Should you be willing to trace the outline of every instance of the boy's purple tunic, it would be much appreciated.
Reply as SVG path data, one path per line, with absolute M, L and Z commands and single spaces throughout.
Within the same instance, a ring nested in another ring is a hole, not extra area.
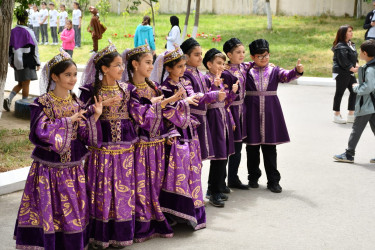
M 217 101 L 208 105 L 207 117 L 211 132 L 212 138 L 212 142 L 214 146 L 214 156 L 211 160 L 226 160 L 230 155 L 234 153 L 234 146 L 233 125 L 231 120 L 231 116 L 229 107 L 234 100 L 238 96 L 234 92 L 225 87 L 227 81 L 235 77 L 228 75 L 223 76 L 223 81 L 218 88 L 214 83 L 216 76 L 209 72 L 204 76 L 208 86 L 210 86 L 211 91 L 218 91 L 221 89 L 226 89 L 227 95 L 226 99 L 221 102 Z
M 278 67 L 273 67 L 268 65 L 263 68 L 256 66 L 249 70 L 247 75 L 245 104 L 247 113 L 246 114 L 246 127 L 247 137 L 242 141 L 245 143 L 251 145 L 258 145 L 262 144 L 275 145 L 285 143 L 290 141 L 281 106 L 277 94 L 278 82 L 285 83 L 295 79 L 301 76 L 295 69 L 289 71 Z
M 86 249 L 88 242 L 89 204 L 86 189 L 85 175 L 83 161 L 88 156 L 88 151 L 85 145 L 100 147 L 101 137 L 100 123 L 95 121 L 93 116 L 87 116 L 87 121 L 73 122 L 70 117 L 81 110 L 83 103 L 69 96 L 65 99 L 60 98 L 49 92 L 37 98 L 30 106 L 31 112 L 30 141 L 36 146 L 31 156 L 34 160 L 31 166 L 27 179 L 18 214 L 14 235 L 16 242 L 16 248 L 21 249 Z M 92 107 L 88 107 L 93 112 Z
M 161 108 L 160 104 L 150 105 L 141 105 L 135 87 L 129 83 L 118 82 L 115 86 L 102 86 L 98 94 L 103 97 L 103 100 L 116 96 L 120 96 L 122 100 L 118 105 L 103 107 L 103 112 L 100 118 L 103 134 L 103 139 L 102 148 L 90 147 L 91 154 L 88 160 L 87 178 L 90 207 L 90 241 L 107 248 L 111 244 L 123 246 L 130 245 L 133 243 L 135 224 L 135 189 L 134 166 L 134 144 L 139 140 L 134 126 L 133 121 L 141 128 L 149 130 L 155 127 L 157 122 L 160 120 Z M 87 104 L 93 103 L 93 84 L 89 84 L 80 88 L 82 92 L 80 98 Z
M 160 115 L 160 120 L 155 123 L 155 127 L 148 131 L 141 128 L 137 128 L 139 137 L 139 141 L 135 147 L 135 186 L 136 190 L 135 195 L 136 202 L 135 207 L 135 234 L 134 238 L 136 242 L 141 242 L 153 237 L 173 237 L 173 231 L 166 219 L 162 211 L 159 201 L 160 193 L 163 185 L 165 173 L 165 138 L 179 136 L 179 134 L 172 125 L 173 124 L 180 126 L 186 123 L 189 106 L 188 102 L 182 101 L 175 107 L 168 106 L 162 110 L 163 117 Z M 142 104 L 151 104 L 151 98 L 156 97 L 156 91 L 145 83 L 136 85 L 136 90 Z
M 191 105 L 191 113 L 197 118 L 200 123 L 197 129 L 198 135 L 199 140 L 201 148 L 201 156 L 203 161 L 212 158 L 214 154 L 209 125 L 206 118 L 208 104 L 212 103 L 217 101 L 218 95 L 218 91 L 210 91 L 209 87 L 208 87 L 203 75 L 196 67 L 192 67 L 187 65 L 185 70 L 184 75 L 185 82 L 183 83 L 189 97 L 190 96 L 197 95 L 201 97 L 198 106 Z
M 185 115 L 187 118 L 185 122 L 180 124 L 173 123 L 181 136 L 174 141 L 171 146 L 167 146 L 167 155 L 168 159 L 165 178 L 162 190 L 160 196 L 160 202 L 163 212 L 168 213 L 180 218 L 187 220 L 190 225 L 196 230 L 206 227 L 206 217 L 203 196 L 201 181 L 201 176 L 202 160 L 199 140 L 197 135 L 196 128 L 199 124 L 195 117 L 190 115 L 191 108 L 186 110 Z M 167 98 L 173 95 L 180 88 L 184 88 L 184 78 L 179 79 L 182 82 L 175 82 L 168 77 L 162 84 L 161 88 L 165 97 Z M 176 107 L 184 100 L 169 105 Z

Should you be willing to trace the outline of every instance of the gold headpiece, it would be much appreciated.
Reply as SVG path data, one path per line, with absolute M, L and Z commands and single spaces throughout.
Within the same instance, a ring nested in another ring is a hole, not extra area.
M 182 50 L 180 49 L 182 48 L 176 47 L 176 49 L 170 52 L 167 52 L 164 57 L 163 64 L 165 64 L 171 61 L 173 61 L 179 58 L 184 54 Z
M 131 56 L 141 53 L 151 53 L 151 51 L 150 47 L 146 44 L 144 45 L 142 45 L 132 49 L 128 51 L 127 56 L 127 61 Z
M 60 53 L 52 58 L 47 64 L 49 72 L 55 65 L 63 61 L 70 60 L 71 60 L 71 56 L 61 48 L 59 49 Z
M 94 63 L 96 63 L 104 56 L 113 52 L 117 52 L 117 50 L 115 46 L 111 41 L 112 40 L 108 40 L 109 44 L 108 46 L 96 53 L 96 56 L 95 54 L 93 61 L 94 59 Z

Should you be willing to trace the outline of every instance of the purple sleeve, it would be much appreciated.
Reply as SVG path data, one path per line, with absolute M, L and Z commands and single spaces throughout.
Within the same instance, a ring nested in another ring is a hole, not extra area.
M 195 93 L 191 82 L 189 79 L 184 79 L 186 80 L 182 82 L 185 89 L 187 93 L 187 96 L 190 96 L 188 97 L 193 96 L 197 94 Z
M 139 102 L 139 98 L 136 92 L 135 88 L 131 89 L 131 94 L 129 102 L 129 112 L 132 117 L 136 123 L 141 128 L 149 131 L 151 135 L 155 135 L 159 128 L 162 120 L 162 113 L 161 102 L 150 105 L 150 104 L 143 105 Z
M 79 126 L 78 130 L 78 134 L 80 139 L 85 142 L 86 145 L 96 147 L 101 147 L 102 137 L 101 125 L 100 120 L 95 121 L 95 119 L 93 115 L 85 120 L 81 120 Z
M 230 119 L 232 127 L 233 126 L 235 126 L 235 124 L 231 110 L 228 108 L 226 108 L 227 113 L 228 112 Z
M 237 97 L 238 95 L 232 91 L 226 90 L 227 94 L 227 96 L 225 100 L 225 108 L 228 108 L 233 102 Z
M 178 101 L 175 105 L 167 105 L 163 110 L 163 117 L 170 121 L 172 123 L 176 126 L 181 128 L 184 129 L 190 124 L 190 107 L 186 100 L 180 100 L 182 101 Z
M 79 88 L 81 91 L 81 95 L 80 93 L 79 99 L 84 103 L 86 108 L 91 104 L 92 96 L 91 89 L 86 85 Z
M 279 77 L 279 82 L 283 83 L 287 83 L 293 80 L 298 79 L 301 75 L 302 77 L 303 73 L 301 74 L 297 72 L 296 68 L 295 68 L 292 70 L 287 70 L 280 68 L 279 67 L 278 79 Z
M 218 95 L 219 91 L 211 91 L 209 92 L 208 92 L 204 94 L 203 95 L 199 100 L 199 104 L 204 103 L 208 104 L 213 103 L 217 101 L 218 101 Z

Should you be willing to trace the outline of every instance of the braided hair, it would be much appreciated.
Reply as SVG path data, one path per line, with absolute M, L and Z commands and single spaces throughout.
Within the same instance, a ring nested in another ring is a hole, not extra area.
M 95 75 L 94 89 L 93 96 L 96 96 L 98 99 L 98 95 L 99 91 L 102 87 L 102 82 L 99 78 L 99 76 L 100 72 L 103 76 L 104 74 L 102 70 L 102 66 L 110 67 L 110 65 L 114 60 L 117 57 L 121 57 L 121 55 L 116 51 L 105 55 L 101 58 L 95 63 L 95 70 L 96 68 Z
M 131 84 L 135 85 L 133 80 L 132 73 L 133 72 L 134 74 L 134 68 L 132 64 L 132 61 L 136 60 L 134 61 L 140 62 L 143 57 L 147 54 L 152 54 L 150 53 L 138 53 L 128 58 L 127 63 L 127 70 L 129 81 Z M 145 81 L 150 88 L 154 90 L 157 96 L 163 95 L 162 94 L 162 92 L 156 87 L 155 83 L 148 78 L 146 76 Z
M 57 76 L 59 76 L 61 74 L 72 65 L 76 66 L 76 64 L 73 60 L 69 59 L 70 60 L 65 60 L 53 66 L 50 71 L 48 83 L 46 91 L 46 93 L 48 93 L 50 89 L 52 82 L 52 74 L 54 74 Z M 75 92 L 70 91 L 70 93 L 75 101 L 76 99 L 76 95 L 73 93 Z

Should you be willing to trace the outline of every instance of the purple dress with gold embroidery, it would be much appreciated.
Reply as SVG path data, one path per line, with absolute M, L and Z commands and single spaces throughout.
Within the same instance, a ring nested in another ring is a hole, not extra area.
M 285 83 L 295 79 L 301 76 L 295 69 L 289 71 L 278 67 L 273 67 L 268 65 L 262 68 L 255 65 L 248 73 L 246 83 L 246 91 L 245 104 L 247 113 L 246 116 L 246 125 L 247 137 L 242 141 L 249 145 L 258 145 L 262 144 L 271 145 L 275 145 L 285 143 L 290 141 L 282 110 L 277 94 L 277 90 L 279 82 Z
M 159 113 L 158 117 L 161 118 L 155 122 L 155 126 L 150 131 L 137 127 L 139 140 L 135 147 L 135 201 L 135 232 L 134 241 L 141 242 L 153 237 L 173 237 L 173 231 L 166 219 L 161 209 L 159 201 L 160 192 L 164 181 L 165 171 L 165 141 L 167 137 L 172 137 L 180 135 L 170 124 L 175 124 L 180 125 L 185 123 L 187 118 L 186 113 L 190 106 L 185 102 L 180 102 L 176 108 L 170 106 L 163 109 L 162 112 L 163 118 Z M 157 96 L 156 91 L 147 85 L 146 83 L 135 85 L 141 104 L 151 104 L 151 98 Z
M 191 108 L 187 108 L 184 112 L 183 116 L 187 118 L 184 123 L 178 124 L 174 123 L 178 131 L 181 136 L 170 146 L 168 146 L 168 160 L 164 182 L 160 197 L 160 203 L 162 211 L 185 220 L 196 230 L 206 227 L 206 216 L 203 197 L 201 181 L 201 174 L 202 162 L 199 138 L 196 129 L 199 123 L 195 117 L 190 115 Z M 175 82 L 168 77 L 161 85 L 161 89 L 166 98 L 170 97 L 180 88 L 184 87 L 185 79 L 181 78 L 179 82 Z M 169 104 L 175 108 L 185 101 L 178 101 L 180 102 Z
M 189 96 L 197 95 L 201 96 L 198 107 L 191 105 L 191 113 L 197 118 L 200 123 L 197 129 L 198 135 L 199 140 L 201 148 L 201 156 L 203 161 L 212 158 L 214 154 L 209 125 L 206 118 L 208 104 L 212 103 L 217 101 L 218 95 L 218 91 L 210 91 L 209 86 L 207 86 L 204 76 L 196 67 L 188 66 L 187 64 L 184 74 L 184 86 Z
M 30 105 L 31 113 L 30 141 L 36 146 L 32 154 L 33 161 L 26 182 L 19 210 L 14 236 L 16 243 L 16 248 L 21 249 L 86 249 L 88 242 L 89 206 L 86 190 L 86 185 L 83 161 L 87 157 L 88 151 L 85 145 L 100 147 L 101 137 L 100 123 L 95 121 L 93 116 L 88 116 L 87 121 L 73 122 L 69 117 L 78 112 L 83 107 L 83 103 L 70 97 L 63 99 L 55 96 L 52 91 L 39 97 Z
M 87 187 L 89 196 L 90 208 L 90 241 L 107 248 L 110 244 L 122 247 L 133 243 L 135 224 L 135 203 L 134 152 L 134 144 L 139 140 L 134 126 L 133 121 L 141 128 L 151 130 L 159 119 L 158 115 L 161 111 L 161 104 L 149 105 L 141 105 L 134 86 L 129 83 L 118 82 L 116 86 L 102 86 L 98 94 L 103 97 L 103 100 L 116 96 L 120 96 L 122 100 L 118 105 L 103 107 L 103 112 L 100 118 L 103 136 L 103 140 L 102 147 L 90 147 L 91 154 L 88 160 L 87 179 Z M 87 104 L 92 103 L 93 87 L 91 83 L 80 88 L 82 92 L 80 98 Z

